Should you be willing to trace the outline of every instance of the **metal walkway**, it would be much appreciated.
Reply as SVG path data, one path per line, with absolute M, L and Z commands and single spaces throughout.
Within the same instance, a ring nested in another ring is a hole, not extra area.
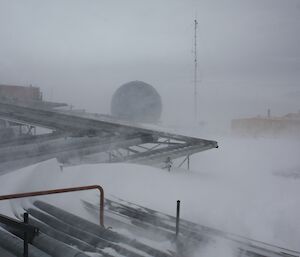
M 30 107 L 1 101 L 0 104 L 0 118 L 8 121 L 51 129 L 55 132 L 44 135 L 30 136 L 23 139 L 17 140 L 13 140 L 0 144 L 0 172 L 5 172 L 52 158 L 57 158 L 62 164 L 71 165 L 75 163 L 130 162 L 139 163 L 151 165 L 161 163 L 181 157 L 189 156 L 195 153 L 219 147 L 216 141 L 185 136 L 164 131 L 154 126 L 147 125 L 120 120 L 107 115 L 103 115 L 84 113 L 78 113 L 70 111 L 61 111 L 50 109 Z

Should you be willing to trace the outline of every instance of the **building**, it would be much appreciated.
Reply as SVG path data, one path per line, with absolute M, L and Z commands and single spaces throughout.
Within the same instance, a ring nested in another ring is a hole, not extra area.
M 21 102 L 40 101 L 42 100 L 42 94 L 40 90 L 40 88 L 31 86 L 24 87 L 26 86 L 6 85 L 0 85 L 0 100 L 10 100 Z
M 292 136 L 300 136 L 300 111 L 297 113 L 290 113 L 280 117 L 271 117 L 270 112 L 268 112 L 268 117 L 262 117 L 260 116 L 251 118 L 247 118 L 235 119 L 231 121 L 231 128 L 233 133 L 244 136 L 279 136 L 283 135 Z

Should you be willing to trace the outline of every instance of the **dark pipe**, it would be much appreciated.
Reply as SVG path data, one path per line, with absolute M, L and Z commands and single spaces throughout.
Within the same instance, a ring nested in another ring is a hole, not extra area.
M 8 227 L 13 228 L 19 231 L 26 232 L 28 233 L 28 242 L 30 243 L 34 237 L 35 236 L 38 234 L 39 229 L 36 227 L 26 224 L 25 223 L 7 216 L 2 214 L 0 214 L 0 224 Z
M 10 252 L 14 255 L 19 256 L 23 256 L 23 240 L 3 230 L 0 230 L 0 246 L 5 248 L 6 250 Z M 51 257 L 51 256 L 31 245 L 29 245 L 30 257 Z
M 7 257 L 15 257 L 17 256 L 11 253 L 5 249 L 1 247 L 0 248 L 0 256 Z
M 82 251 L 92 252 L 96 252 L 96 248 L 87 243 L 72 236 L 66 233 L 60 232 L 62 231 L 57 230 L 46 224 L 37 220 L 37 219 L 31 217 L 29 223 L 30 224 L 35 226 L 39 228 L 41 232 L 45 233 L 47 235 L 60 241 L 65 243 L 66 244 L 75 246 Z
M 49 236 L 39 231 L 39 235 L 34 238 L 31 244 L 37 248 L 53 257 L 87 257 L 89 256 L 85 254 L 81 251 L 73 247 L 62 242 L 55 238 Z M 22 232 L 8 228 L 9 232 L 24 240 L 24 235 Z M 30 250 L 30 252 L 30 257 L 32 254 Z M 24 256 L 23 254 L 19 256 Z
M 33 239 L 33 245 L 42 250 L 48 254 L 54 257 L 89 257 L 88 255 L 81 251 L 74 248 L 73 247 L 63 243 L 54 238 L 50 237 L 43 233 L 39 233 L 41 234 Z

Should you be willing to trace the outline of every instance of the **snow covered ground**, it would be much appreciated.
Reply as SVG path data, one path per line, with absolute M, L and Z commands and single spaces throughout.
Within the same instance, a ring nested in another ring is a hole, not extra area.
M 61 170 L 56 160 L 51 160 L 4 175 L 0 177 L 0 193 L 5 194 L 45 189 L 93 184 L 103 185 L 106 196 L 112 195 L 175 216 L 176 200 L 182 200 L 181 217 L 211 227 L 231 232 L 291 249 L 300 251 L 299 241 L 300 237 L 300 175 L 299 140 L 287 139 L 246 139 L 227 136 L 223 138 L 213 138 L 218 141 L 220 148 L 193 155 L 191 159 L 191 170 L 174 169 L 170 172 L 152 167 L 130 164 L 110 164 L 84 165 L 72 167 L 65 167 Z M 80 199 L 89 198 L 96 202 L 98 192 L 81 193 L 42 197 L 70 211 L 90 218 L 81 205 Z M 0 212 L 10 214 L 18 210 L 19 206 L 26 204 L 28 200 L 16 200 L 8 202 L 0 202 Z

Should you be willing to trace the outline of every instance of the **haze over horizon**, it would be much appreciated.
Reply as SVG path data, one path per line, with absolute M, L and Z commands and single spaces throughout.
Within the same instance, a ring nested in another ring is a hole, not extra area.
M 223 231 L 220 239 L 207 243 L 206 236 L 214 236 L 206 229 L 201 229 L 200 245 L 193 256 L 210 257 L 235 257 L 248 254 L 247 249 L 258 246 L 259 257 L 263 248 L 273 249 L 270 245 L 258 244 L 260 241 L 300 252 L 299 240 L 300 236 L 300 194 L 299 123 L 288 122 L 286 131 L 280 120 L 277 124 L 271 119 L 261 126 L 255 122 L 249 134 L 228 133 L 231 119 L 266 115 L 269 108 L 273 117 L 300 111 L 300 0 L 176 0 L 154 1 L 132 0 L 125 1 L 75 0 L 0 0 L 0 84 L 40 86 L 45 100 L 68 103 L 79 109 L 105 114 L 110 113 L 111 98 L 118 87 L 130 81 L 139 80 L 152 85 L 160 95 L 144 109 L 153 110 L 159 106 L 154 123 L 159 117 L 162 105 L 163 112 L 160 123 L 148 125 L 131 123 L 101 116 L 97 122 L 92 115 L 53 113 L 2 103 L 1 117 L 11 122 L 3 122 L 3 130 L 0 161 L 1 167 L 0 194 L 6 194 L 99 184 L 105 188 L 105 197 L 115 197 L 174 216 L 176 200 L 182 202 L 180 214 L 183 219 Z M 135 227 L 136 234 L 129 241 L 135 245 L 139 240 L 156 248 L 158 240 L 165 251 L 173 241 L 176 249 L 186 242 L 174 241 L 164 228 L 173 230 L 171 222 L 162 229 L 166 242 L 157 237 L 155 227 L 160 222 L 145 226 L 139 222 L 125 221 L 121 209 L 116 220 L 106 208 L 107 218 L 114 226 L 106 225 L 111 230 L 127 236 L 131 234 L 127 227 Z M 91 221 L 91 213 L 84 208 L 81 196 L 39 197 L 69 212 Z M 198 21 L 199 124 L 194 121 L 193 105 L 194 39 L 194 18 Z M 117 100 L 115 117 L 127 117 L 120 111 L 129 109 L 127 99 L 144 99 L 140 105 L 133 101 L 145 119 L 146 113 L 141 106 L 154 95 L 153 90 L 134 95 L 138 91 L 135 86 L 131 95 L 123 101 L 123 88 Z M 1 213 L 11 216 L 22 213 L 32 205 L 33 200 L 5 201 L 0 207 Z M 116 255 L 109 240 L 94 240 L 85 232 L 78 240 L 97 247 L 109 248 L 107 254 Z M 256 240 L 248 242 L 241 248 L 229 241 L 223 243 L 224 231 Z M 141 238 L 139 225 L 154 234 L 153 242 Z M 80 234 L 63 227 L 63 223 L 59 223 L 58 230 L 75 238 Z M 25 135 L 15 126 L 17 122 L 30 122 Z M 35 125 L 45 126 L 37 137 L 29 137 Z M 90 193 L 90 204 L 99 204 L 98 194 Z M 73 250 L 78 247 L 72 240 L 67 239 Z M 284 249 L 277 249 L 278 255 L 287 256 Z M 118 247 L 123 244 L 118 238 L 112 243 Z M 64 256 L 63 249 L 51 248 Z M 192 245 L 190 240 L 186 240 L 188 249 Z M 170 130 L 165 134 L 162 127 Z M 4 133 L 11 130 L 11 136 Z
M 198 32 L 199 84 L 199 119 L 214 123 L 218 121 L 226 122 L 235 117 L 264 114 L 269 107 L 275 115 L 280 115 L 300 109 L 299 103 L 300 97 L 299 81 L 300 77 L 300 2 L 296 0 L 264 0 L 246 1 L 230 0 L 225 2 L 204 0 L 194 1 L 127 1 L 126 3 L 118 1 L 74 0 L 56 1 L 22 0 L 0 0 L 0 31 L 1 35 L 0 52 L 0 83 L 39 86 L 48 100 L 63 101 L 94 112 L 109 113 L 111 95 L 120 85 L 133 80 L 141 80 L 153 85 L 162 96 L 164 108 L 163 120 L 174 122 L 178 119 L 186 122 L 192 119 L 193 80 L 193 19 L 197 18 L 199 26 Z

